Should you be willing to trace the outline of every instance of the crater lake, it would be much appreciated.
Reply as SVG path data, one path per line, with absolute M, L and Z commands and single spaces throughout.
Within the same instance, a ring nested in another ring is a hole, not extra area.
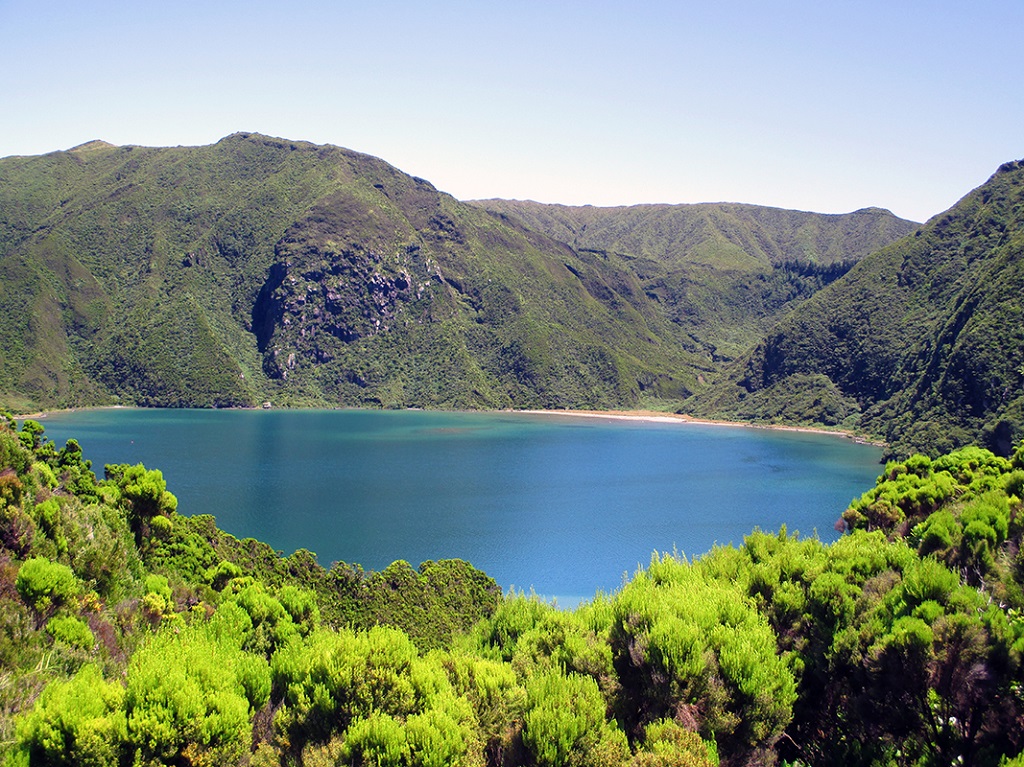
M 70 438 L 78 439 L 100 478 L 107 463 L 140 463 L 162 472 L 182 514 L 213 514 L 221 528 L 240 538 L 255 537 L 287 555 L 302 547 L 315 553 L 324 567 L 340 560 L 376 571 L 401 558 L 416 566 L 427 560 L 460 558 L 487 572 L 505 589 L 533 590 L 568 607 L 601 591 L 614 591 L 657 551 L 699 556 L 718 544 L 739 544 L 754 528 L 776 532 L 781 526 L 828 542 L 839 536 L 833 525 L 851 500 L 872 487 L 880 469 L 881 449 L 831 435 L 680 422 L 646 421 L 551 414 L 403 411 L 101 409 L 52 414 L 39 419 L 58 448 Z

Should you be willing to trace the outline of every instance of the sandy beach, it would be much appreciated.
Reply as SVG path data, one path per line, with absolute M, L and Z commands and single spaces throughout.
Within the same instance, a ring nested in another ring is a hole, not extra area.
M 516 412 L 532 414 L 631 420 L 658 423 L 673 423 L 773 430 L 828 435 L 850 439 L 859 443 L 883 446 L 883 444 L 843 430 L 778 424 L 765 424 L 697 418 L 682 414 L 643 410 L 516 410 L 511 412 Z

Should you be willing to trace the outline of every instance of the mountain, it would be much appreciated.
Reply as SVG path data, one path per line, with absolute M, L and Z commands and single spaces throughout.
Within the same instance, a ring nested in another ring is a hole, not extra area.
M 680 348 L 668 323 L 651 310 L 629 272 L 467 206 L 375 158 L 342 149 L 236 133 L 213 146 L 168 148 L 114 147 L 97 142 L 41 157 L 5 159 L 0 165 L 0 272 L 2 282 L 0 331 L 8 340 L 0 366 L 0 387 L 9 397 L 47 406 L 112 401 L 162 405 L 246 405 L 264 400 L 359 405 L 510 406 L 604 406 L 636 400 L 642 387 L 680 397 L 705 362 Z
M 239 133 L 210 146 L 164 148 L 116 147 L 98 140 L 39 157 L 0 159 L 0 405 L 18 409 L 118 402 L 162 406 L 244 406 L 256 404 L 465 407 L 627 407 L 654 400 L 680 400 L 756 339 L 754 329 L 831 278 L 869 249 L 889 242 L 910 224 L 878 210 L 836 217 L 736 206 L 711 206 L 703 217 L 718 227 L 705 240 L 670 239 L 664 246 L 631 247 L 629 237 L 572 240 L 520 216 L 461 202 L 375 158 L 340 148 Z M 637 241 L 655 241 L 639 222 L 633 229 Z M 645 210 L 617 214 L 651 219 Z
M 696 345 L 717 361 L 733 359 L 759 340 L 764 328 L 794 305 L 844 274 L 860 258 L 914 231 L 918 225 L 876 207 L 847 214 L 829 215 L 742 204 L 644 205 L 605 208 L 547 205 L 526 201 L 486 200 L 473 203 L 496 213 L 515 217 L 529 227 L 571 245 L 576 250 L 617 255 L 632 269 L 647 294 Z
M 935 453 L 978 439 L 1004 455 L 1024 430 L 1024 161 L 1005 163 L 987 182 L 907 237 L 863 259 L 844 277 L 816 294 L 770 331 L 758 345 L 730 368 L 724 382 L 691 400 L 693 412 L 745 419 L 780 419 L 854 426 L 885 438 L 897 454 L 915 449 Z

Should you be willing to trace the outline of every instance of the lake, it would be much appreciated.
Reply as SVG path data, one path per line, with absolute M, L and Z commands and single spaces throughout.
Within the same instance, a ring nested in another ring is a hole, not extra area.
M 300 547 L 314 551 L 323 566 L 340 560 L 378 571 L 399 558 L 418 566 L 421 561 L 461 557 L 490 574 L 505 588 L 532 589 L 567 606 L 601 591 L 613 591 L 657 550 L 698 556 L 718 544 L 738 544 L 754 528 L 775 532 L 781 525 L 829 541 L 836 539 L 834 523 L 851 500 L 870 488 L 880 472 L 881 449 L 827 435 L 676 422 L 668 423 L 545 414 L 408 411 L 276 411 L 107 409 L 53 414 L 39 420 L 58 447 L 75 437 L 101 477 L 105 463 L 139 463 L 161 470 L 182 514 L 213 513 L 220 527 L 238 537 L 256 537 L 288 555 Z

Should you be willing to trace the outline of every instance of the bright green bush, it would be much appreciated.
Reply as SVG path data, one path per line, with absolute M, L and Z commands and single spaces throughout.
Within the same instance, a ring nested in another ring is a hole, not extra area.
M 4 421 L 0 426 L 0 470 L 9 468 L 13 470 L 16 475 L 23 475 L 28 469 L 32 462 L 32 455 L 26 448 L 23 440 L 18 433 L 13 432 L 11 427 Z
M 320 611 L 313 593 L 290 584 L 279 589 L 277 593 L 278 600 L 300 632 L 305 635 L 318 626 L 320 621 Z
M 84 650 L 91 650 L 95 642 L 94 636 L 86 623 L 74 616 L 58 616 L 50 619 L 47 623 L 46 630 L 56 641 Z
M 291 616 L 278 599 L 269 593 L 260 585 L 254 584 L 242 589 L 229 600 L 238 605 L 248 616 L 251 622 L 251 630 L 245 638 L 242 646 L 247 650 L 268 657 L 279 647 L 300 635 L 299 629 L 292 620 Z
M 536 597 L 519 594 L 505 598 L 490 617 L 481 622 L 476 629 L 481 649 L 496 658 L 508 661 L 514 656 L 520 638 L 537 627 L 548 616 L 554 612 L 554 608 Z
M 37 527 L 44 535 L 52 541 L 55 554 L 62 557 L 66 555 L 68 550 L 68 542 L 64 533 L 62 521 L 61 505 L 57 498 L 50 498 L 35 505 L 33 513 Z
M 145 590 L 147 594 L 152 593 L 161 597 L 169 603 L 172 597 L 172 592 L 167 577 L 159 574 L 152 573 L 147 575 L 144 582 Z
M 90 584 L 104 600 L 113 603 L 138 595 L 140 582 L 144 575 L 144 568 L 130 530 L 122 513 L 114 507 L 104 504 L 84 504 L 72 501 L 62 507 L 63 516 L 62 529 L 68 543 L 67 561 L 80 579 Z
M 522 737 L 524 743 L 540 767 L 562 767 L 573 764 L 598 766 L 604 764 L 614 764 L 624 759 L 628 754 L 626 739 L 622 732 L 606 721 L 605 701 L 593 679 L 576 674 L 566 675 L 556 669 L 528 679 L 526 686 L 527 701 Z
M 162 630 L 133 655 L 129 664 L 125 696 L 128 742 L 138 759 L 177 763 L 184 760 L 226 764 L 241 759 L 251 744 L 251 713 L 266 703 L 270 690 L 270 674 L 266 662 L 242 651 L 239 645 L 224 634 L 218 634 L 205 626 L 187 628 L 178 633 Z
M 645 727 L 642 744 L 631 763 L 631 767 L 717 767 L 719 762 L 715 743 L 703 741 L 697 733 L 686 729 L 673 720 L 656 720 Z
M 439 754 L 448 754 L 441 763 L 458 764 L 465 755 L 482 747 L 475 736 L 477 724 L 470 700 L 453 692 L 442 655 L 420 657 L 414 645 L 400 630 L 380 627 L 364 632 L 316 630 L 303 640 L 290 642 L 275 653 L 272 660 L 274 695 L 285 703 L 276 720 L 295 748 L 301 748 L 308 743 L 328 743 L 333 737 L 344 734 L 347 753 L 368 763 L 435 764 Z
M 355 721 L 349 728 L 344 739 L 342 755 L 349 763 L 380 767 L 406 767 L 411 764 L 411 750 L 406 731 L 402 723 L 388 714 L 374 713 L 366 718 Z
M 289 643 L 277 651 L 272 659 L 273 684 L 276 697 L 282 698 L 289 710 L 281 717 L 296 739 L 326 741 L 335 731 L 344 731 L 355 718 L 368 716 L 375 711 L 402 717 L 421 709 L 428 698 L 441 684 L 426 674 L 415 647 L 403 633 L 394 629 L 382 627 L 363 632 L 317 630 L 304 641 Z
M 522 720 L 526 697 L 525 690 L 510 664 L 473 654 L 454 652 L 435 652 L 431 656 L 446 672 L 455 695 L 468 701 L 472 707 L 477 723 L 478 730 L 483 741 L 506 742 L 515 723 Z
M 124 689 L 119 683 L 104 681 L 97 666 L 86 665 L 69 681 L 56 681 L 46 686 L 31 712 L 19 721 L 16 734 L 17 750 L 27 756 L 29 763 L 73 767 L 115 767 L 121 762 L 127 736 L 127 729 L 124 708 Z
M 789 722 L 796 697 L 796 684 L 792 670 L 777 653 L 777 639 L 764 617 L 758 614 L 739 586 L 706 577 L 698 568 L 668 556 L 654 557 L 648 570 L 638 573 L 614 599 L 615 621 L 610 636 L 624 699 L 622 707 L 627 717 L 640 715 L 639 725 L 671 715 L 681 709 L 691 710 L 695 725 L 704 738 L 715 740 L 731 752 L 775 741 Z
M 385 713 L 373 713 L 352 723 L 345 735 L 341 756 L 352 764 L 375 765 L 382 767 L 454 767 L 465 764 L 469 745 L 467 729 L 443 709 L 431 708 L 422 713 L 410 715 L 403 721 Z
M 166 489 L 166 483 L 160 470 L 147 470 L 141 463 L 133 466 L 122 464 L 120 465 L 106 465 L 105 470 L 106 480 L 118 489 L 120 498 L 126 509 L 130 526 L 139 541 L 150 533 L 150 521 L 158 515 L 167 516 L 175 512 L 177 505 L 177 498 Z
M 35 557 L 26 561 L 19 570 L 16 581 L 16 589 L 23 600 L 39 614 L 45 614 L 52 608 L 58 608 L 72 601 L 79 592 L 79 583 L 71 569 L 65 565 L 40 557 Z

